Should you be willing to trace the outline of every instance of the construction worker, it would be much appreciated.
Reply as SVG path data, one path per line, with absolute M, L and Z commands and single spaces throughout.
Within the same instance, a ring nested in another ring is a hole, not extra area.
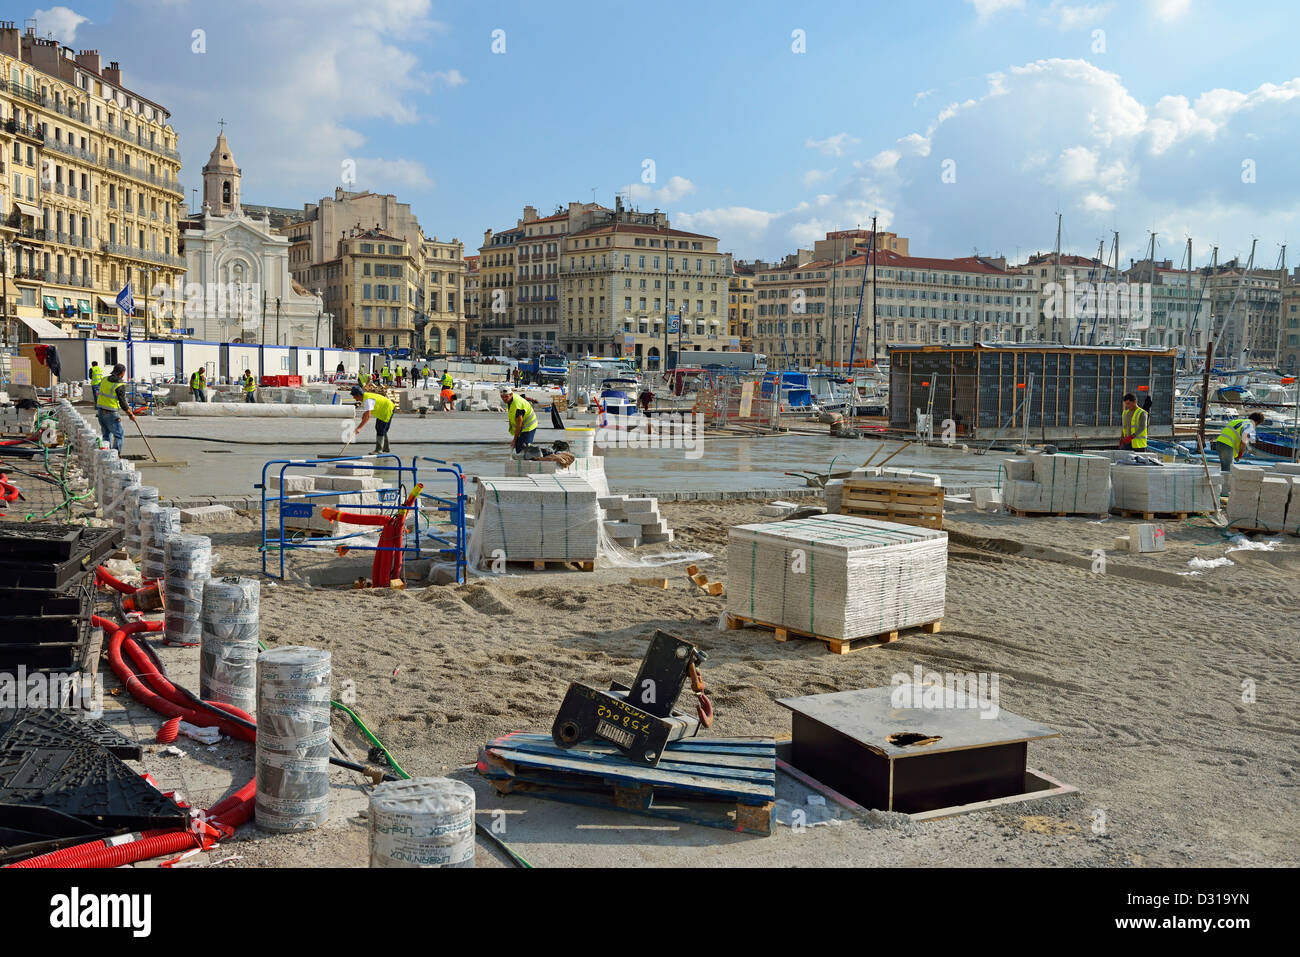
M 200 402 L 207 402 L 206 389 L 206 373 L 204 368 L 201 367 L 192 373 L 189 379 L 189 384 L 195 401 Z
M 392 370 L 386 362 L 380 371 L 380 377 L 384 385 L 388 387 L 392 386 L 394 379 L 394 375 Z
M 89 373 L 89 380 L 92 397 L 97 393 L 100 383 L 104 377 L 103 369 L 99 365 L 97 361 L 92 361 Z
M 369 384 L 371 377 L 370 373 L 364 370 L 359 372 L 359 384 L 363 389 Z
M 366 392 L 359 386 L 353 386 L 349 393 L 358 400 L 363 418 L 353 434 L 356 438 L 374 413 L 376 433 L 375 453 L 390 451 L 388 439 L 388 434 L 395 408 L 395 404 L 391 399 L 373 392 Z
M 515 394 L 507 385 L 500 388 L 500 396 L 506 407 L 509 431 L 511 432 L 511 443 L 516 454 L 520 453 L 527 446 L 531 444 L 538 426 L 535 410 L 530 402 L 522 396 Z
M 246 369 L 242 381 L 243 390 L 246 397 L 246 403 L 255 403 L 255 396 L 256 384 L 251 374 L 251 370 Z
M 444 370 L 441 379 L 441 389 L 452 389 L 454 386 L 453 378 L 448 370 Z
M 1222 471 L 1226 473 L 1230 472 L 1234 461 L 1240 460 L 1248 449 L 1256 440 L 1256 426 L 1265 423 L 1263 414 L 1256 412 L 1245 418 L 1232 419 L 1222 430 L 1214 443 L 1215 450 L 1218 454 Z
M 1135 397 L 1131 392 L 1123 396 L 1122 430 L 1120 448 L 1137 452 L 1146 451 L 1147 445 L 1149 417 L 1147 410 L 1139 406 Z
M 448 412 L 453 411 L 454 405 L 455 395 L 452 389 L 444 386 L 440 391 L 440 398 L 442 410 Z
M 133 421 L 137 421 L 134 413 L 129 404 L 123 379 L 127 368 L 120 363 L 114 366 L 111 375 L 102 379 L 96 391 L 96 412 L 103 439 L 110 442 L 111 447 L 120 453 L 123 447 L 124 433 L 120 418 L 120 412 L 124 409 Z

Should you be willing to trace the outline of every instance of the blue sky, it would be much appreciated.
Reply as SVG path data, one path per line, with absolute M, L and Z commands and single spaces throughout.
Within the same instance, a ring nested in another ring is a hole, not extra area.
M 1013 260 L 1054 245 L 1056 212 L 1064 214 L 1064 248 L 1089 255 L 1117 229 L 1123 257 L 1143 255 L 1149 229 L 1158 232 L 1158 255 L 1178 261 L 1190 234 L 1199 263 L 1217 243 L 1221 260 L 1246 254 L 1257 236 L 1259 264 L 1273 266 L 1280 244 L 1300 236 L 1300 65 L 1291 52 L 1300 6 L 1283 0 L 1239 5 L 1200 0 L 922 0 L 908 4 L 702 0 L 435 3 L 428 0 L 125 1 L 76 3 L 33 11 L 40 32 L 120 61 L 129 87 L 168 106 L 181 136 L 185 184 L 195 186 L 223 116 L 249 202 L 298 207 L 332 191 L 353 161 L 357 187 L 393 192 L 412 205 L 427 233 L 479 245 L 484 227 L 509 227 L 528 203 L 545 212 L 571 200 L 611 200 L 622 189 L 642 208 L 664 207 L 677 225 L 720 236 L 722 246 L 745 258 L 780 256 L 832 229 L 879 222 L 911 239 L 914 255 L 1004 254 Z

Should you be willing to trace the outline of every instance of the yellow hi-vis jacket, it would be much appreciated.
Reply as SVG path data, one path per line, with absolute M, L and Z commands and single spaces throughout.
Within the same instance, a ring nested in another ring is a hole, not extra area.
M 511 434 L 515 434 L 515 424 L 517 413 L 523 412 L 524 417 L 521 432 L 525 433 L 538 429 L 538 423 L 534 409 L 531 403 L 522 396 L 515 394 L 511 398 L 507 409 L 508 425 L 508 430 Z
M 121 405 L 117 397 L 117 390 L 124 383 L 108 378 L 104 378 L 97 388 L 96 407 L 112 410 L 119 410 Z
M 256 383 L 250 373 L 246 373 L 243 379 L 243 388 L 246 393 L 251 393 L 255 391 L 256 387 Z
M 1230 421 L 1220 433 L 1216 440 L 1225 444 L 1232 448 L 1234 454 L 1240 456 L 1244 441 L 1244 434 L 1251 424 L 1247 418 L 1238 418 Z
M 1147 445 L 1149 415 L 1145 409 L 1138 407 L 1131 411 L 1124 410 L 1122 416 L 1122 436 L 1131 438 L 1130 448 L 1137 450 L 1145 449 Z
M 454 384 L 453 379 L 449 372 L 445 372 L 441 380 L 441 386 L 444 388 L 452 388 Z
M 91 367 L 89 375 L 89 380 L 93 389 L 97 391 L 101 381 L 104 379 L 104 372 L 102 367 L 96 365 Z
M 203 388 L 205 384 L 203 380 L 205 375 L 204 371 L 200 369 L 191 374 L 189 382 L 191 389 L 198 389 Z
M 395 404 L 392 400 L 378 394 L 369 392 L 363 393 L 362 401 L 371 400 L 375 403 L 373 413 L 376 419 L 386 422 L 391 421 L 395 408 Z

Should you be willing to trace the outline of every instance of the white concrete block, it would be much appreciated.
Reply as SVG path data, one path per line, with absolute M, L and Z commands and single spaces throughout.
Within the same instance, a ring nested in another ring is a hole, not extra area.
M 182 523 L 199 525 L 218 524 L 234 518 L 236 514 L 233 508 L 223 505 L 210 505 L 179 510 Z

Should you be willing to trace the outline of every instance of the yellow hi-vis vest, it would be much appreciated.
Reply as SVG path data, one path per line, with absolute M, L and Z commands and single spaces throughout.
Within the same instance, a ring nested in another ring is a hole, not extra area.
M 203 370 L 196 370 L 191 376 L 189 382 L 191 389 L 199 389 L 204 387 L 200 377 L 204 376 Z
M 96 407 L 112 410 L 119 410 L 121 405 L 117 397 L 117 389 L 122 386 L 122 382 L 116 382 L 108 378 L 104 378 L 97 388 Z
M 104 377 L 103 368 L 97 365 L 91 367 L 89 377 L 92 389 L 98 390 L 100 384 Z
M 251 393 L 255 391 L 256 385 L 255 381 L 251 376 L 251 374 L 246 374 L 243 381 L 243 385 L 245 393 Z
M 442 387 L 447 388 L 453 388 L 453 379 L 449 372 L 445 372 L 441 382 Z
M 390 422 L 395 409 L 395 403 L 390 399 L 375 393 L 367 392 L 363 394 L 363 402 L 366 400 L 373 400 L 374 404 L 374 415 L 379 421 Z
M 517 413 L 523 411 L 524 417 L 521 431 L 524 433 L 538 429 L 538 423 L 534 409 L 531 403 L 523 397 L 516 394 L 511 397 L 507 410 L 508 424 L 508 431 L 515 435 L 515 422 Z
M 1131 448 L 1135 450 L 1145 449 L 1147 445 L 1148 426 L 1149 416 L 1145 409 L 1138 407 L 1131 411 L 1125 409 L 1122 416 L 1123 435 L 1131 438 Z
M 1220 433 L 1216 441 L 1226 444 L 1237 454 L 1241 453 L 1244 434 L 1249 424 L 1249 419 L 1239 418 L 1230 421 Z

